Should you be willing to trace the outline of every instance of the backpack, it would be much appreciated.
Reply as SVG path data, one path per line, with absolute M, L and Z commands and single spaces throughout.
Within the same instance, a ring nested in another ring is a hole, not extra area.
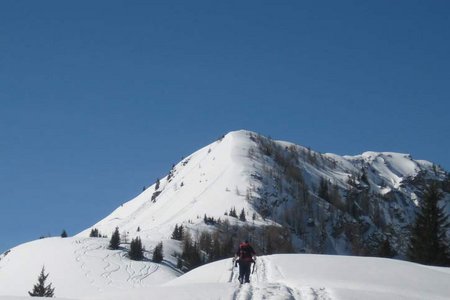
M 249 244 L 241 244 L 240 247 L 239 256 L 239 260 L 242 261 L 249 261 L 247 262 L 253 261 L 253 259 L 252 257 L 254 252 L 252 248 Z

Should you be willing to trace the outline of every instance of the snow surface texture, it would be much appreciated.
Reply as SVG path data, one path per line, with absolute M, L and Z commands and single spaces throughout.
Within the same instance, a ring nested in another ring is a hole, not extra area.
M 238 281 L 238 268 L 234 267 L 231 258 L 205 265 L 177 278 L 179 274 L 166 263 L 159 265 L 149 261 L 137 262 L 128 260 L 121 251 L 106 250 L 106 239 L 84 238 L 51 238 L 28 243 L 12 249 L 10 253 L 0 261 L 0 300 L 29 299 L 26 295 L 35 283 L 42 265 L 46 265 L 46 271 L 50 273 L 48 280 L 55 288 L 55 294 L 58 299 L 203 299 L 298 299 L 306 300 L 363 299 L 369 300 L 427 299 L 450 299 L 450 272 L 448 268 L 434 268 L 401 261 L 376 258 L 298 254 L 275 255 L 258 257 L 255 271 L 251 276 L 251 283 L 240 285 Z

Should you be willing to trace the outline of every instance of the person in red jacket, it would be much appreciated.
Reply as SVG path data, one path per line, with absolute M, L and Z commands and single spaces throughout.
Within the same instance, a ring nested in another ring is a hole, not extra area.
M 238 250 L 236 251 L 235 260 L 239 265 L 239 280 L 241 284 L 245 282 L 245 283 L 249 283 L 250 281 L 249 279 L 250 275 L 251 263 L 255 263 L 256 255 L 256 254 L 253 248 L 249 243 L 247 239 L 245 242 L 240 243 Z

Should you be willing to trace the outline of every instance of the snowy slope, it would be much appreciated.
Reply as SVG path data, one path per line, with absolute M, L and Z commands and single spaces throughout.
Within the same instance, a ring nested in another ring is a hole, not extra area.
M 433 268 L 406 262 L 386 259 L 338 256 L 294 254 L 262 256 L 257 259 L 256 270 L 251 276 L 251 283 L 240 286 L 237 279 L 239 269 L 233 267 L 231 259 L 223 260 L 200 267 L 176 279 L 165 266 L 156 266 L 150 262 L 130 262 L 113 251 L 103 250 L 104 245 L 93 239 L 48 239 L 20 246 L 12 250 L 8 265 L 1 261 L 0 300 L 21 300 L 34 282 L 42 263 L 46 264 L 47 269 L 50 273 L 49 281 L 53 283 L 57 299 L 90 299 L 94 300 L 113 299 L 253 299 L 349 300 L 354 299 L 376 300 L 421 299 L 448 299 L 450 295 L 450 272 L 448 268 Z M 33 260 L 29 257 L 30 250 L 37 251 Z M 59 248 L 58 255 L 50 248 Z
M 55 294 L 59 297 L 70 298 L 82 298 L 92 295 L 96 295 L 106 290 L 111 291 L 125 290 L 151 286 L 165 282 L 180 275 L 168 265 L 156 264 L 149 261 L 132 261 L 127 258 L 124 251 L 107 249 L 109 240 L 100 238 L 47 238 L 20 245 L 12 249 L 6 256 L 0 256 L 0 295 L 12 295 L 17 296 L 26 295 L 32 289 L 43 266 L 49 275 L 48 281 L 53 283 L 56 288 Z
M 387 259 L 340 256 L 287 254 L 260 257 L 257 261 L 256 270 L 252 277 L 250 286 L 245 285 L 239 290 L 234 292 L 230 299 L 322 299 L 447 299 L 450 295 L 450 288 L 448 284 L 450 277 L 447 269 L 435 269 L 411 263 Z M 230 266 L 230 261 L 226 260 L 204 266 L 166 284 L 172 286 L 189 285 L 201 283 L 207 284 L 237 282 L 237 269 L 226 271 Z
M 155 189 L 155 184 L 147 188 L 142 194 L 121 206 L 108 216 L 91 227 L 96 228 L 101 232 L 108 235 L 117 227 L 133 236 L 137 234 L 137 228 L 140 228 L 139 236 L 153 239 L 162 239 L 170 237 L 175 224 L 184 224 L 193 228 L 188 223 L 199 224 L 203 222 L 203 217 L 206 213 L 209 217 L 224 218 L 224 213 L 235 207 L 238 212 L 243 208 L 250 214 L 254 211 L 252 207 L 245 199 L 245 192 L 249 184 L 252 162 L 247 156 L 248 149 L 252 144 L 244 130 L 227 134 L 223 139 L 201 149 L 184 159 L 169 172 L 173 175 L 169 181 L 166 177 L 161 179 L 159 188 Z M 90 228 L 79 234 L 79 236 L 89 236 Z M 155 200 L 151 200 L 156 190 L 159 194 Z

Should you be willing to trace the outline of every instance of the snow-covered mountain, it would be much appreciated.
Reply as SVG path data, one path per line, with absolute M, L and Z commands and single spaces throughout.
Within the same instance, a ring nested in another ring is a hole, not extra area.
M 450 203 L 450 176 L 444 170 L 430 162 L 422 160 L 414 160 L 410 155 L 390 152 L 368 152 L 355 156 L 341 156 L 333 154 L 321 154 L 310 149 L 283 141 L 275 141 L 252 132 L 242 130 L 229 133 L 217 141 L 197 151 L 172 167 L 168 175 L 146 189 L 142 194 L 119 207 L 115 211 L 92 227 L 108 235 L 117 227 L 132 238 L 137 235 L 149 239 L 168 239 L 176 224 L 182 224 L 196 232 L 205 230 L 204 216 L 229 220 L 232 224 L 259 226 L 277 223 L 287 228 L 292 232 L 297 251 L 315 253 L 375 255 L 379 244 L 387 239 L 400 256 L 405 253 L 409 228 L 426 183 L 433 179 L 440 182 L 446 194 L 443 203 Z M 238 214 L 244 209 L 247 222 L 241 222 L 235 218 L 226 215 L 234 207 Z M 89 236 L 90 228 L 77 236 Z
M 171 168 L 167 176 L 158 180 L 135 198 L 123 204 L 102 220 L 72 238 L 47 238 L 20 245 L 0 256 L 0 300 L 21 299 L 32 288 L 43 265 L 50 274 L 49 280 L 56 289 L 55 293 L 58 298 L 71 299 L 140 299 L 144 298 L 187 299 L 437 299 L 449 299 L 449 268 L 433 268 L 390 259 L 301 254 L 260 256 L 250 285 L 238 286 L 236 274 L 230 259 L 221 260 L 198 268 L 184 275 L 176 268 L 177 260 L 174 254 L 181 251 L 181 242 L 170 239 L 175 226 L 183 225 L 196 241 L 203 231 L 213 232 L 219 225 L 231 227 L 235 238 L 239 238 L 235 228 L 245 228 L 245 237 L 257 241 L 265 240 L 263 245 L 257 245 L 260 253 L 276 253 L 266 240 L 270 235 L 260 231 L 267 227 L 283 228 L 283 238 L 290 241 L 293 252 L 336 254 L 375 254 L 383 241 L 388 240 L 400 258 L 405 253 L 409 228 L 426 184 L 432 181 L 438 182 L 444 193 L 443 205 L 450 203 L 450 175 L 441 168 L 428 161 L 414 160 L 410 155 L 388 152 L 366 152 L 357 156 L 341 156 L 333 154 L 321 154 L 305 147 L 286 142 L 273 140 L 248 131 L 234 131 L 190 155 Z M 131 261 L 126 254 L 127 242 L 136 236 L 140 236 L 146 250 L 144 261 Z M 103 235 L 110 236 L 117 226 L 122 234 L 122 249 L 108 250 L 109 238 L 90 238 L 90 231 L 95 228 Z M 160 265 L 150 261 L 153 248 L 161 241 L 164 246 L 164 260 Z M 230 214 L 232 210 L 245 215 L 241 219 Z

